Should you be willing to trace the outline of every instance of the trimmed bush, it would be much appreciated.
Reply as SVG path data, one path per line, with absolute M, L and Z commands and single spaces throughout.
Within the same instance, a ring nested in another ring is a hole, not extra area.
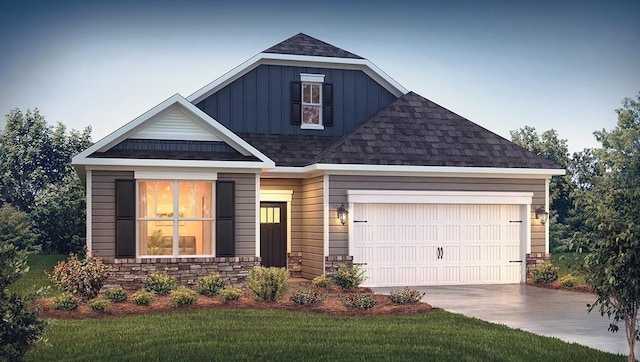
M 266 301 L 276 301 L 282 298 L 288 289 L 288 282 L 289 274 L 287 268 L 267 267 L 257 267 L 250 270 L 247 283 L 248 287 L 255 295 L 256 299 Z
M 578 282 L 577 278 L 570 274 L 568 274 L 559 279 L 559 283 L 564 287 L 566 287 L 570 288 L 575 287 L 578 283 Z
M 103 263 L 92 256 L 88 255 L 81 260 L 75 253 L 70 253 L 67 261 L 61 261 L 56 265 L 51 273 L 45 272 L 51 281 L 63 291 L 71 293 L 85 300 L 95 298 L 98 294 L 108 276 L 111 267 Z
M 227 302 L 231 301 L 235 301 L 241 298 L 244 294 L 242 290 L 238 288 L 232 287 L 226 287 L 218 293 L 218 297 L 224 301 Z
M 310 288 L 308 289 L 300 289 L 294 294 L 290 297 L 291 301 L 299 305 L 315 305 L 319 304 L 323 302 L 325 298 L 325 294 Z
M 367 310 L 372 308 L 378 303 L 372 299 L 370 294 L 364 293 L 355 293 L 357 294 L 352 294 L 348 296 L 342 300 L 342 304 L 346 307 L 350 309 L 360 309 Z
M 103 297 L 97 297 L 89 302 L 88 304 L 91 309 L 95 311 L 103 312 L 107 312 L 111 310 L 111 302 L 107 299 Z
M 72 293 L 66 292 L 59 295 L 54 298 L 54 309 L 59 310 L 65 310 L 69 311 L 77 309 L 78 305 L 78 299 Z
M 333 281 L 345 291 L 349 291 L 354 289 L 358 287 L 365 279 L 364 272 L 359 265 L 342 265 L 335 273 L 332 277 Z
M 143 281 L 144 289 L 150 292 L 153 292 L 160 295 L 164 295 L 169 294 L 174 288 L 175 290 L 176 282 L 175 278 L 171 277 L 166 272 L 154 272 L 147 276 Z
M 148 306 L 153 302 L 155 298 L 154 293 L 145 290 L 141 290 L 136 292 L 131 295 L 131 299 L 135 304 L 144 306 Z
M 318 276 L 313 279 L 312 282 L 313 285 L 320 288 L 328 288 L 331 284 L 331 279 L 327 277 L 324 275 L 320 276 Z
M 170 292 L 170 301 L 173 307 L 178 307 L 185 306 L 193 304 L 197 299 L 197 293 L 193 290 L 189 289 L 185 287 L 180 287 Z
M 210 296 L 215 296 L 225 287 L 226 283 L 225 279 L 217 273 L 212 273 L 197 280 L 197 290 L 201 295 Z
M 389 296 L 389 298 L 393 303 L 400 304 L 415 304 L 419 303 L 422 298 L 426 293 L 421 293 L 417 290 L 408 288 L 404 288 L 404 289 L 392 291 Z
M 112 302 L 122 302 L 127 300 L 127 293 L 122 287 L 118 286 L 111 288 L 104 292 L 104 297 L 108 300 Z
M 553 282 L 558 279 L 558 267 L 551 264 L 551 262 L 544 262 L 532 271 L 532 279 L 534 283 L 539 284 L 544 284 Z

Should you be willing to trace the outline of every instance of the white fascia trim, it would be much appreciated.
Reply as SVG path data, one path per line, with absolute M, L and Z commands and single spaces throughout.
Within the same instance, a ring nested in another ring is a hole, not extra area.
M 558 175 L 563 175 L 567 172 L 563 169 L 536 169 L 512 168 L 457 167 L 426 166 L 371 165 L 336 164 L 316 164 L 303 167 L 276 167 L 270 170 L 266 170 L 264 176 L 280 176 L 288 174 L 292 176 L 309 173 L 318 172 L 335 175 L 392 176 L 403 176 L 466 177 L 534 178 L 545 179 Z
M 262 162 L 223 161 L 184 160 L 141 159 L 123 159 L 101 158 L 89 158 L 83 163 L 87 169 L 91 169 L 93 165 L 93 169 L 101 169 L 105 167 L 111 166 L 123 168 L 128 167 L 146 167 L 150 166 L 155 167 L 192 168 L 214 168 L 241 169 L 258 170 L 273 167 L 272 163 Z
M 194 104 L 198 103 L 214 93 L 262 64 L 292 66 L 300 65 L 308 67 L 348 69 L 361 70 L 374 79 L 386 89 L 397 97 L 407 94 L 409 91 L 371 62 L 365 59 L 338 58 L 266 53 L 259 53 L 187 97 L 188 101 Z
M 409 191 L 387 190 L 347 190 L 347 199 L 350 204 L 373 203 L 422 204 L 462 204 L 485 205 L 527 205 L 532 203 L 533 193 L 527 192 L 487 192 L 465 191 Z
M 135 180 L 183 180 L 206 181 L 213 181 L 217 180 L 217 172 L 201 171 L 177 171 L 173 170 L 169 171 L 159 171 L 137 170 L 133 172 Z
M 254 156 L 264 163 L 268 167 L 271 165 L 275 166 L 275 163 L 266 156 L 242 139 L 178 94 L 176 94 L 161 103 L 102 139 L 76 156 L 72 160 L 72 164 L 77 165 L 100 164 L 99 159 L 93 159 L 88 157 L 95 152 L 109 149 L 125 139 L 144 123 L 173 106 L 178 105 L 182 106 L 185 110 L 201 121 L 200 123 L 218 136 L 226 143 L 245 156 Z M 164 161 L 162 160 L 146 160 L 149 161 Z M 127 160 L 117 159 L 125 162 Z

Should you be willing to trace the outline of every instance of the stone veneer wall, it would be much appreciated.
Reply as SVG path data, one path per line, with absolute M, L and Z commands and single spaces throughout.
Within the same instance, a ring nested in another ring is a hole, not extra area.
M 338 270 L 340 266 L 345 265 L 353 266 L 353 256 L 343 255 L 331 255 L 325 257 L 325 272 L 326 276 L 330 277 Z
M 154 258 L 142 259 L 138 258 L 122 259 L 102 258 L 103 262 L 111 266 L 111 271 L 103 289 L 118 285 L 128 290 L 136 290 L 142 287 L 144 277 L 156 271 L 162 271 L 176 278 L 177 284 L 186 286 L 195 285 L 198 278 L 205 276 L 213 272 L 219 273 L 231 286 L 237 286 L 246 283 L 249 270 L 260 265 L 261 259 L 257 257 L 212 257 L 208 258 Z
M 528 281 L 531 276 L 532 271 L 538 267 L 541 263 L 547 262 L 551 260 L 551 254 L 547 253 L 531 253 L 526 255 L 526 277 Z
M 302 252 L 291 252 L 287 254 L 287 267 L 291 278 L 302 278 Z

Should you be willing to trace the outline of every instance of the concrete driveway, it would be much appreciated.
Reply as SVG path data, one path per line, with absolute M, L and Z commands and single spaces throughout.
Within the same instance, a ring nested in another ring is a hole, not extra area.
M 606 317 L 601 317 L 597 311 L 588 314 L 586 304 L 594 301 L 595 297 L 590 294 L 546 289 L 520 284 L 507 284 L 505 285 L 455 286 L 417 287 L 416 289 L 426 293 L 423 300 L 435 307 L 439 307 L 451 312 L 531 332 L 539 335 L 555 337 L 567 342 L 576 343 L 616 354 L 628 355 L 628 348 L 624 333 L 624 324 L 619 324 L 621 330 L 615 334 L 608 331 L 609 321 Z M 373 288 L 375 292 L 386 294 L 398 288 Z M 636 356 L 640 354 L 640 346 L 636 345 Z

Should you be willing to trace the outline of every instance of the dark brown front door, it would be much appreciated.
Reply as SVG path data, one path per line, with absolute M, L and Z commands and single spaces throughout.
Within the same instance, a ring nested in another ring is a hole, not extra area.
M 268 267 L 286 267 L 287 240 L 286 203 L 268 202 L 262 202 L 260 209 L 260 218 L 261 224 L 260 233 L 260 245 L 262 265 Z

